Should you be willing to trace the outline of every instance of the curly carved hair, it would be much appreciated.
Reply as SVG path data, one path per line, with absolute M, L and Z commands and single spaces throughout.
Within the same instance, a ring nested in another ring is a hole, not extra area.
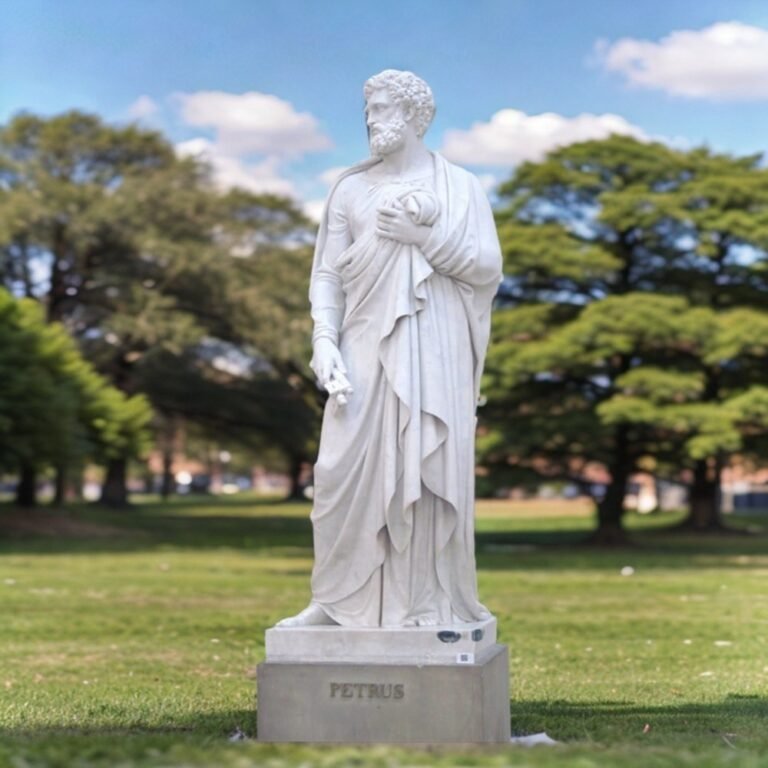
M 387 69 L 367 80 L 364 86 L 364 96 L 367 101 L 373 91 L 383 88 L 387 89 L 392 99 L 398 104 L 414 107 L 415 125 L 417 136 L 423 137 L 432 121 L 435 113 L 434 97 L 430 88 L 426 82 L 411 72 L 391 69 Z

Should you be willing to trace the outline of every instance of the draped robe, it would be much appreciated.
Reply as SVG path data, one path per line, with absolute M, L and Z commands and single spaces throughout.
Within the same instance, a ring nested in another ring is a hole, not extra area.
M 404 183 L 376 181 L 369 162 L 349 170 L 331 191 L 318 238 L 310 290 L 314 316 L 319 316 L 332 295 L 340 303 L 339 347 L 354 392 L 345 406 L 329 398 L 324 415 L 314 488 L 313 524 L 315 559 L 312 578 L 313 600 L 333 619 L 344 626 L 399 626 L 416 623 L 444 624 L 477 620 L 488 615 L 477 597 L 474 551 L 474 445 L 475 411 L 489 331 L 491 304 L 501 277 L 501 255 L 490 205 L 476 177 L 433 154 L 433 177 Z M 376 235 L 376 208 L 419 188 L 437 197 L 439 212 L 423 250 Z

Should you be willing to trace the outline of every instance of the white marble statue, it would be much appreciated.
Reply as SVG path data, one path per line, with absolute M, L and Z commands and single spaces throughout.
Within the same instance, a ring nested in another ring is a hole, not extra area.
M 474 549 L 474 430 L 480 377 L 489 335 L 491 304 L 501 278 L 501 254 L 490 205 L 476 177 L 427 149 L 422 140 L 435 112 L 430 86 L 410 72 L 387 70 L 367 81 L 363 92 L 372 158 L 344 172 L 329 195 L 317 242 L 310 291 L 314 323 L 312 368 L 329 392 L 315 474 L 313 521 L 315 559 L 310 607 L 279 623 L 278 627 L 336 623 L 347 627 L 444 625 L 482 620 L 490 616 L 477 597 Z

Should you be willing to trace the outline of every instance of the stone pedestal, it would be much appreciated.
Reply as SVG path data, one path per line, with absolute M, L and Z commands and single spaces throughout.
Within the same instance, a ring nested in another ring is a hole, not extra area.
M 497 644 L 495 619 L 483 622 L 445 627 L 389 629 L 352 629 L 337 627 L 277 628 L 266 631 L 267 659 L 258 669 L 258 737 L 260 741 L 283 742 L 386 743 L 504 743 L 510 741 L 508 648 Z

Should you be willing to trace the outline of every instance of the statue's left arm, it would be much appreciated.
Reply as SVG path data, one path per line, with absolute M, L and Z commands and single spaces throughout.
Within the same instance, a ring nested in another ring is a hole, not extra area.
M 453 195 L 450 207 L 442 212 L 437 225 L 433 229 L 422 250 L 435 271 L 475 287 L 493 286 L 494 294 L 501 277 L 502 258 L 493 215 L 489 202 L 478 180 L 473 175 L 466 173 L 463 177 L 464 185 L 463 194 Z

